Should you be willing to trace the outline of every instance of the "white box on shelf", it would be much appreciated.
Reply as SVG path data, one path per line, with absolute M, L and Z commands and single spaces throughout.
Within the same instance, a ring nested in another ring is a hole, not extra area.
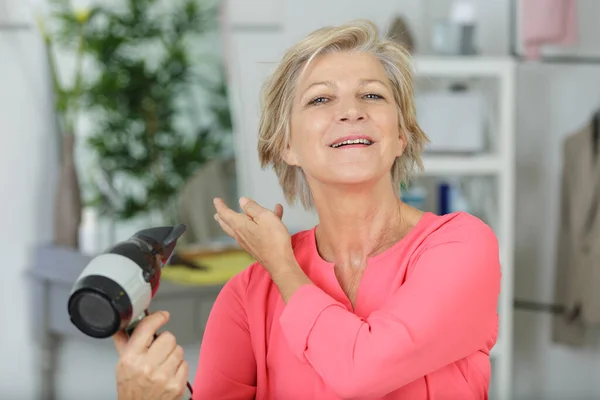
M 423 130 L 429 137 L 431 141 L 427 146 L 426 151 L 433 153 L 480 153 L 485 151 L 486 143 L 485 133 L 486 115 L 485 99 L 480 93 L 472 91 L 429 91 L 416 95 L 416 107 L 418 123 Z

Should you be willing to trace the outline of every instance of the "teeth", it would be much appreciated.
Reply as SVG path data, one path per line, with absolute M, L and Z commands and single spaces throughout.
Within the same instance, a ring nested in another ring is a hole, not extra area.
M 334 144 L 330 147 L 335 148 L 345 145 L 358 144 L 362 144 L 369 145 L 373 143 L 367 139 L 361 138 L 360 139 L 348 140 Z

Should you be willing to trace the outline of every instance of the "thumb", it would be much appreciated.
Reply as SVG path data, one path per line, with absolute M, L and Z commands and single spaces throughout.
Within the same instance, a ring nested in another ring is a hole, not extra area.
M 281 220 L 283 215 L 283 206 L 280 204 L 276 204 L 276 205 L 273 211 L 276 216 Z

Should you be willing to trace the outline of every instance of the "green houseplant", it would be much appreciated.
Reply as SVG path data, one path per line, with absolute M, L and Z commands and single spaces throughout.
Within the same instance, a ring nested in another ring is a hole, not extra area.
M 170 3 L 166 9 L 154 0 L 127 0 L 119 11 L 108 5 L 99 5 L 93 11 L 94 21 L 87 24 L 85 34 L 85 52 L 90 58 L 91 79 L 85 90 L 86 108 L 90 115 L 93 128 L 87 143 L 97 162 L 96 178 L 91 186 L 91 203 L 103 213 L 108 213 L 120 221 L 157 211 L 168 220 L 175 196 L 186 181 L 203 163 L 220 155 L 224 141 L 231 132 L 231 124 L 225 80 L 218 57 L 194 53 L 194 44 L 212 36 L 217 30 L 216 4 L 202 4 L 195 0 L 186 0 Z M 207 99 L 203 108 L 197 98 Z
M 102 214 L 123 220 L 158 211 L 168 218 L 174 198 L 187 179 L 205 162 L 219 156 L 231 132 L 231 122 L 225 78 L 219 57 L 195 48 L 197 43 L 216 41 L 217 27 L 217 3 L 210 3 L 206 0 L 184 0 L 168 4 L 154 0 L 124 0 L 119 7 L 98 2 L 93 8 L 75 10 L 68 0 L 50 0 L 50 11 L 46 18 L 38 17 L 39 26 L 46 44 L 54 92 L 61 152 L 61 172 L 57 190 L 55 243 L 76 248 L 82 204 L 74 153 L 76 136 L 77 123 L 82 115 L 90 128 L 86 129 L 86 151 L 93 156 L 93 173 L 81 174 L 87 202 Z M 74 58 L 74 68 L 68 76 L 61 69 L 55 53 L 59 50 Z

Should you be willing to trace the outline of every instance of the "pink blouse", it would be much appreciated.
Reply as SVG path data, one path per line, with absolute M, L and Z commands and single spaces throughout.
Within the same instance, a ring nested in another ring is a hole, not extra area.
M 489 354 L 496 341 L 498 329 L 497 305 L 501 275 L 497 240 L 492 230 L 477 218 L 465 213 L 456 213 L 442 216 L 426 213 L 408 235 L 387 250 L 370 258 L 359 287 L 354 309 L 342 290 L 335 276 L 333 264 L 325 261 L 318 255 L 314 229 L 294 234 L 292 241 L 297 261 L 314 284 L 301 286 L 285 305 L 267 271 L 255 263 L 227 282 L 216 300 L 206 326 L 194 386 L 193 400 L 257 399 L 262 400 L 406 399 L 415 400 L 453 400 L 486 399 L 491 373 Z

